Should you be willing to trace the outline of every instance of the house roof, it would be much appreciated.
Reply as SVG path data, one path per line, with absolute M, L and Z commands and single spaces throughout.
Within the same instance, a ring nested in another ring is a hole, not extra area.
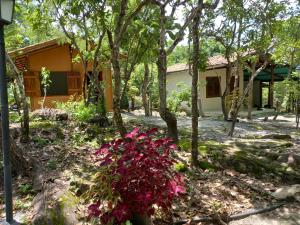
M 8 54 L 12 57 L 22 56 L 30 53 L 38 51 L 49 48 L 59 45 L 59 39 L 55 38 L 57 39 L 53 39 L 39 43 L 31 45 L 18 49 L 17 49 L 13 51 L 8 52 Z
M 226 66 L 227 64 L 227 60 L 221 55 L 217 55 L 215 56 L 209 57 L 207 61 L 207 69 L 222 68 Z M 189 69 L 189 65 L 185 63 L 179 63 L 168 67 L 167 69 L 167 73 L 177 72 L 181 71 L 185 71 Z

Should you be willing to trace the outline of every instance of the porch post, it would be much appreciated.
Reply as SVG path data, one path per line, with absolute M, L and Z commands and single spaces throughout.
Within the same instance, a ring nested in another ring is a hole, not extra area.
M 273 108 L 274 106 L 274 65 L 271 65 L 271 79 L 269 89 L 270 94 L 269 95 L 269 104 L 270 108 Z

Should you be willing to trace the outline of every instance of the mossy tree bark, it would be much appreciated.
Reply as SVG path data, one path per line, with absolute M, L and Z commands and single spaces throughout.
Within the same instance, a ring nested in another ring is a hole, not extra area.
M 192 70 L 192 86 L 191 90 L 192 98 L 192 157 L 191 161 L 192 163 L 192 167 L 197 167 L 198 163 L 198 119 L 199 115 L 198 106 L 198 92 L 199 62 L 199 50 L 200 52 L 199 43 L 199 30 L 200 18 L 200 14 L 199 14 L 193 19 L 192 24 L 192 39 L 193 43 Z M 198 4 L 200 4 L 200 1 L 198 1 Z

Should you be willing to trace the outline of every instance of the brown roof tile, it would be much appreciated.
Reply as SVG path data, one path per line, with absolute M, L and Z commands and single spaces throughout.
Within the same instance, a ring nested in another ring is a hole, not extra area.
M 8 54 L 12 57 L 22 56 L 27 54 L 33 52 L 48 48 L 59 45 L 59 40 L 57 39 L 53 39 L 51 40 L 50 40 L 43 42 L 27 46 L 13 51 L 10 51 Z
M 207 69 L 210 69 L 223 67 L 227 65 L 227 60 L 221 55 L 216 55 L 218 56 L 213 56 L 208 58 L 208 62 Z M 167 70 L 168 73 L 183 71 L 185 71 L 189 69 L 188 64 L 184 63 L 179 63 L 168 67 Z

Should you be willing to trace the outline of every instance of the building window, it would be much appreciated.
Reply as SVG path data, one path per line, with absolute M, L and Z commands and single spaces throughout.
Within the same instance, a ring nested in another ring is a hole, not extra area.
M 206 77 L 206 98 L 211 98 L 220 97 L 220 91 L 221 93 L 220 86 L 220 78 L 218 77 Z
M 68 95 L 68 84 L 67 73 L 65 72 L 50 72 L 50 77 L 51 83 L 49 87 L 48 86 L 46 95 L 49 96 L 55 96 L 64 95 Z M 42 86 L 41 84 L 41 95 L 44 96 L 44 90 Z

